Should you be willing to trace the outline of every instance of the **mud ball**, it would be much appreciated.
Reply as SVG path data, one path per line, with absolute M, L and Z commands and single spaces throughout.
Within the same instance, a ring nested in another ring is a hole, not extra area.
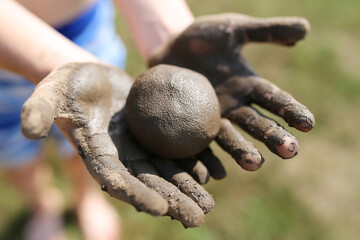
M 178 159 L 192 156 L 200 152 L 207 147 L 210 143 L 218 134 L 220 127 L 220 106 L 215 91 L 207 79 L 203 75 L 188 69 L 167 65 L 158 65 L 148 70 L 137 78 L 130 91 L 125 107 L 125 113 L 131 131 L 140 145 L 149 151 L 161 157 L 169 159 Z

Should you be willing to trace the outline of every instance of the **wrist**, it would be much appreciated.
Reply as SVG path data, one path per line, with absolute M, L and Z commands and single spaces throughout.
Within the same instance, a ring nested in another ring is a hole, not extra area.
M 53 51 L 47 49 L 42 56 L 44 56 L 37 62 L 35 67 L 36 71 L 34 71 L 34 76 L 32 76 L 30 80 L 36 83 L 40 81 L 53 71 L 57 69 L 63 65 L 72 62 L 100 62 L 97 58 L 90 53 L 82 49 L 76 45 L 71 43 L 66 48 L 62 48 L 59 52 L 59 48 L 53 49 Z
M 56 69 L 67 63 L 74 62 L 98 62 L 97 58 L 90 53 L 83 49 L 52 29 L 49 29 L 48 33 L 42 35 L 47 36 L 47 40 L 43 41 L 41 38 L 37 41 L 32 44 L 32 49 L 30 54 L 29 52 L 29 56 L 25 57 L 23 63 L 28 63 L 28 66 L 22 69 L 22 71 L 26 71 L 24 76 L 31 81 L 36 84 L 46 77 L 49 74 Z M 19 73 L 24 75 L 22 72 Z
M 144 60 L 148 61 L 154 54 L 162 49 L 176 36 L 191 24 L 195 20 L 185 1 L 183 0 L 174 0 L 170 1 L 166 0 L 155 0 L 151 1 L 145 0 L 128 1 L 124 0 L 116 0 L 115 2 L 118 6 L 130 28 L 132 35 L 139 50 Z
M 190 11 L 186 6 L 182 6 L 183 10 L 176 16 L 171 16 L 171 13 L 176 11 L 176 5 L 173 6 L 170 1 L 166 1 L 171 5 L 167 8 L 173 8 L 173 11 L 169 10 L 170 11 L 163 11 L 157 15 L 158 19 L 157 22 L 157 26 L 154 27 L 153 44 L 147 44 L 142 41 L 139 45 L 143 44 L 140 49 L 143 56 L 147 62 L 153 56 L 164 50 L 171 41 L 172 41 L 189 26 L 194 22 L 194 18 Z

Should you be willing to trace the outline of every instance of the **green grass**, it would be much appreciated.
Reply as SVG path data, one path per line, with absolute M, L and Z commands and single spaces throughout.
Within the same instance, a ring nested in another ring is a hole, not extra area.
M 360 234 L 358 226 L 360 219 L 360 203 L 359 170 L 360 142 L 358 126 L 360 119 L 359 105 L 360 101 L 360 29 L 358 25 L 360 21 L 360 1 L 310 0 L 297 1 L 275 0 L 242 1 L 228 0 L 189 0 L 189 5 L 196 16 L 225 12 L 237 12 L 261 17 L 282 16 L 302 16 L 307 18 L 312 26 L 312 31 L 306 39 L 293 48 L 262 44 L 255 44 L 245 47 L 245 54 L 257 72 L 292 94 L 300 101 L 309 107 L 316 117 L 316 126 L 314 130 L 306 134 L 290 129 L 298 138 L 301 146 L 299 155 L 293 160 L 284 161 L 270 153 L 262 144 L 253 140 L 266 159 L 263 168 L 256 172 L 245 172 L 225 153 L 213 144 L 216 153 L 224 162 L 227 172 L 227 178 L 221 181 L 212 180 L 205 187 L 213 196 L 216 202 L 215 208 L 206 217 L 205 223 L 199 228 L 185 230 L 182 225 L 168 217 L 156 218 L 143 213 L 137 213 L 133 207 L 113 199 L 109 199 L 116 207 L 124 222 L 124 239 L 139 240 L 186 239 L 197 240 L 244 239 L 248 240 L 307 239 L 321 240 L 342 239 L 356 239 Z M 4 175 L 0 173 L 0 239 L 16 239 L 26 219 L 27 213 L 18 195 L 6 182 Z M 127 29 L 120 16 L 118 22 L 119 30 L 129 50 L 128 71 L 134 78 L 146 69 L 146 64 L 142 61 L 129 36 Z M 51 161 L 56 170 L 56 184 L 67 194 L 69 186 L 62 175 L 57 159 L 53 157 Z M 66 226 L 70 239 L 80 239 L 80 234 L 75 221 L 68 216 Z M 275 117 L 280 123 L 285 124 L 280 118 Z

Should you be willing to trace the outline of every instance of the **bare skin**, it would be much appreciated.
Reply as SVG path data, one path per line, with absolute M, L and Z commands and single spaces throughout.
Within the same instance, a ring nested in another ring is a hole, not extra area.
M 231 120 L 255 138 L 263 142 L 272 152 L 285 159 L 292 158 L 297 154 L 298 142 L 294 136 L 273 120 L 263 115 L 253 108 L 250 104 L 257 104 L 282 117 L 289 125 L 301 131 L 306 132 L 311 130 L 315 124 L 314 117 L 306 107 L 298 102 L 289 94 L 281 90 L 273 84 L 256 74 L 251 68 L 241 52 L 242 47 L 248 42 L 269 42 L 288 46 L 292 46 L 299 40 L 305 37 L 310 28 L 309 23 L 303 18 L 277 18 L 261 19 L 238 14 L 220 14 L 222 15 L 207 16 L 199 18 L 190 26 L 178 36 L 165 48 L 151 59 L 149 65 L 152 66 L 163 63 L 177 65 L 197 71 L 203 74 L 209 79 L 215 90 L 220 102 L 223 125 L 217 140 L 220 146 L 228 150 L 238 163 L 247 170 L 257 170 L 264 161 L 259 152 L 248 142 L 237 133 L 235 128 L 224 119 Z M 235 141 L 227 142 L 230 139 L 238 139 Z
M 68 22 L 72 20 L 80 14 L 85 9 L 89 7 L 97 1 L 95 0 L 64 0 L 60 1 L 54 0 L 15 0 L 18 2 L 45 22 L 53 26 L 59 26 Z

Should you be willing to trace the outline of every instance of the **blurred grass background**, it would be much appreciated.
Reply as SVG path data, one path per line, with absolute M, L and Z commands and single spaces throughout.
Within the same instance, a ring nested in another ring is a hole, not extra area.
M 216 204 L 212 212 L 207 215 L 205 222 L 201 227 L 194 229 L 184 229 L 181 224 L 167 217 L 155 218 L 143 213 L 137 213 L 133 207 L 109 198 L 123 219 L 124 229 L 124 239 L 139 240 L 157 239 L 192 240 L 245 239 L 249 240 L 268 239 L 317 239 L 336 240 L 357 239 L 360 235 L 360 140 L 359 133 L 360 113 L 359 109 L 360 97 L 360 0 L 337 0 L 298 0 L 294 1 L 278 0 L 188 0 L 189 6 L 196 16 L 226 12 L 236 12 L 261 17 L 284 16 L 301 16 L 307 18 L 312 26 L 312 30 L 305 40 L 300 42 L 293 48 L 262 44 L 254 44 L 244 47 L 245 54 L 257 72 L 291 94 L 310 109 L 316 117 L 316 126 L 311 132 L 304 134 L 288 128 L 299 140 L 301 147 L 298 156 L 291 160 L 284 161 L 270 153 L 264 146 L 255 140 L 254 144 L 263 154 L 266 160 L 264 166 L 258 172 L 245 172 L 225 153 L 214 144 L 212 146 L 218 156 L 222 159 L 227 171 L 227 177 L 220 181 L 211 180 L 205 187 L 214 197 Z M 19 196 L 6 182 L 3 173 L 0 173 L 0 239 L 19 239 L 19 229 L 26 221 L 27 213 Z M 147 68 L 127 34 L 128 30 L 119 15 L 118 20 L 119 30 L 129 50 L 128 72 L 135 77 Z M 56 184 L 68 195 L 69 184 L 63 176 L 56 155 L 50 149 L 48 153 L 55 170 Z M 81 239 L 78 227 L 72 216 L 67 214 L 66 228 L 70 239 Z M 273 117 L 282 124 L 287 126 L 280 118 Z

